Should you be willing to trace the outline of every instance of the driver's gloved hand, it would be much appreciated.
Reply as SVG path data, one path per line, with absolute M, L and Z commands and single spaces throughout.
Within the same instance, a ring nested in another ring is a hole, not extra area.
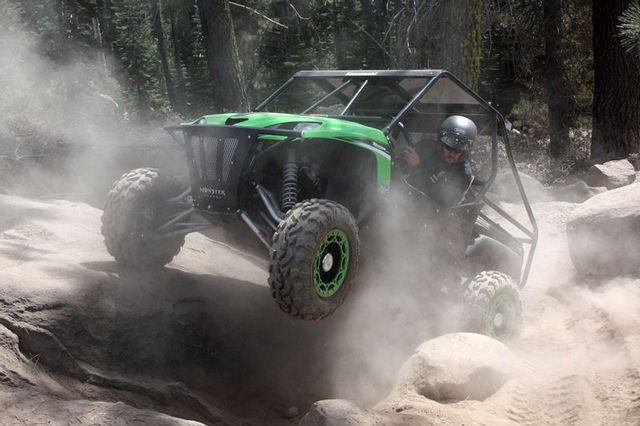
M 444 171 L 440 171 L 439 173 L 435 173 L 430 176 L 430 181 L 434 184 L 438 184 L 442 181 L 444 181 L 444 177 L 445 173 Z

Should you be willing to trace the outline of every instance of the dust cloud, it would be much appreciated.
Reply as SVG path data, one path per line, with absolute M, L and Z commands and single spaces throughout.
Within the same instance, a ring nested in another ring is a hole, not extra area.
M 458 270 L 446 249 L 437 238 L 436 228 L 442 226 L 433 213 L 405 197 L 399 197 L 389 204 L 378 217 L 373 219 L 361 233 L 361 267 L 352 294 L 334 316 L 340 316 L 341 326 L 335 335 L 334 349 L 330 354 L 332 369 L 329 376 L 334 394 L 364 405 L 372 404 L 384 397 L 391 390 L 400 367 L 421 343 L 440 334 L 462 330 L 462 286 Z
M 640 365 L 638 326 L 640 315 L 640 281 L 632 277 L 607 280 L 587 280 L 577 273 L 570 259 L 566 233 L 567 221 L 577 204 L 561 202 L 539 202 L 532 205 L 540 227 L 540 241 L 534 261 L 530 280 L 522 290 L 524 325 L 520 338 L 508 345 L 520 361 L 520 366 L 504 389 L 485 402 L 485 408 L 498 415 L 508 417 L 522 424 L 633 424 L 634 420 L 629 408 L 634 405 L 633 388 L 638 386 L 639 379 L 635 373 Z
M 0 45 L 4 46 L 0 60 L 0 90 L 3 96 L 0 105 L 0 132 L 3 136 L 0 146 L 0 174 L 3 191 L 35 197 L 59 197 L 87 201 L 99 207 L 111 183 L 124 171 L 140 165 L 172 165 L 181 153 L 159 123 L 142 126 L 129 119 L 124 104 L 116 99 L 114 88 L 117 84 L 107 70 L 110 59 L 102 52 L 78 47 L 76 57 L 54 60 L 40 53 L 42 41 L 21 26 L 19 17 L 3 14 L 0 18 Z

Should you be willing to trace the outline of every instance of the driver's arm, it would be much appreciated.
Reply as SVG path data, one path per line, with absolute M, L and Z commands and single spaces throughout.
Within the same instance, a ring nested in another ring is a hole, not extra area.
M 417 153 L 416 149 L 410 146 L 406 146 L 403 155 L 403 157 L 409 167 L 412 168 L 417 166 L 421 164 L 421 158 L 419 154 Z

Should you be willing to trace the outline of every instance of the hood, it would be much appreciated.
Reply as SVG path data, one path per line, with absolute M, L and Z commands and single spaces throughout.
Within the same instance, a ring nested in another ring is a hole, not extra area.
M 301 130 L 305 139 L 321 138 L 355 140 L 372 144 L 375 143 L 385 148 L 389 148 L 389 141 L 381 130 L 351 121 L 313 115 L 302 115 L 275 113 L 229 113 L 204 116 L 189 124 L 224 125 L 296 130 Z

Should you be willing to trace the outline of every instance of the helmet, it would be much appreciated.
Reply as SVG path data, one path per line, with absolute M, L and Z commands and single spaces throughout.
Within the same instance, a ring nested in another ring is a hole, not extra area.
M 477 138 L 477 128 L 473 121 L 465 117 L 457 115 L 454 115 L 447 118 L 441 125 L 439 134 L 439 138 L 442 143 L 453 150 L 460 152 L 464 152 L 470 149 L 470 148 Z

